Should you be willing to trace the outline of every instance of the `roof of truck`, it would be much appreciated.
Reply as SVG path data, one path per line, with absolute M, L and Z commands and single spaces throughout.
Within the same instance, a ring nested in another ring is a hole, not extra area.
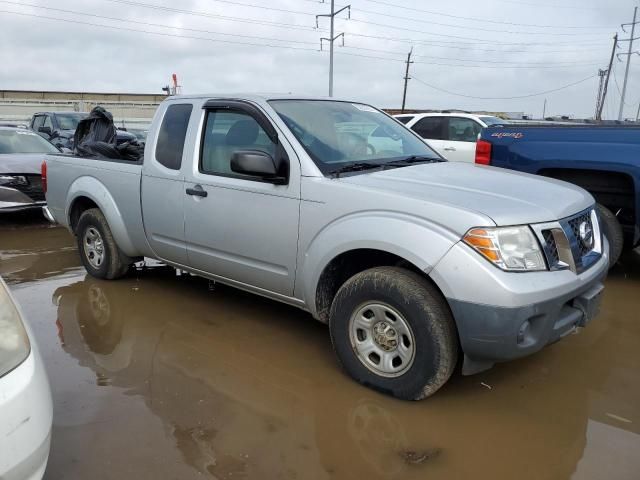
M 238 99 L 254 101 L 264 101 L 285 99 L 294 100 L 321 100 L 342 101 L 360 103 L 366 103 L 352 99 L 348 99 L 332 97 L 302 95 L 287 93 L 254 93 L 250 94 L 242 93 L 231 93 L 221 94 L 211 93 L 209 94 L 178 95 L 169 97 L 164 101 L 168 101 L 184 99 L 213 99 L 217 98 L 226 99 Z

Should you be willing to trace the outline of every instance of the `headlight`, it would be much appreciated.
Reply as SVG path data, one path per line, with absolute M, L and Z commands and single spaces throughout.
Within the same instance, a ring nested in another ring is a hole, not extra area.
M 538 271 L 547 269 L 541 248 L 531 229 L 527 226 L 516 226 L 514 227 L 480 228 L 472 228 L 464 237 L 464 241 L 484 257 L 500 268 L 507 271 Z
M 20 316 L 3 282 L 0 279 L 0 377 L 5 375 L 23 362 L 28 356 L 30 352 L 30 344 L 24 327 L 21 321 Z
M 0 186 L 26 185 L 28 184 L 27 178 L 24 176 L 4 175 L 0 175 Z

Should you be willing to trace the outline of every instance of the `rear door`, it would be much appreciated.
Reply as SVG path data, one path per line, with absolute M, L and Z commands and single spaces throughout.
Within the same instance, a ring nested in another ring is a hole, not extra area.
M 239 101 L 216 101 L 206 104 L 202 125 L 199 155 L 194 158 L 192 167 L 185 177 L 185 228 L 190 266 L 208 273 L 258 288 L 289 296 L 293 295 L 297 250 L 300 197 L 300 177 L 299 162 L 294 151 L 282 135 L 278 136 L 275 128 L 263 111 L 253 104 Z M 231 157 L 236 150 L 259 150 L 274 156 L 283 151 L 290 161 L 287 185 L 279 185 L 254 177 L 233 172 L 230 165 Z
M 190 120 L 193 107 L 191 103 L 176 103 L 169 104 L 164 113 L 160 127 L 154 138 L 155 145 L 147 145 L 141 181 L 141 200 L 145 233 L 151 248 L 159 259 L 183 265 L 187 265 L 187 256 L 184 229 L 184 176 L 181 170 L 188 152 L 184 148 L 190 125 Z
M 447 122 L 446 117 L 440 116 L 427 116 L 416 121 L 410 128 L 416 132 L 420 136 L 435 150 L 441 155 L 447 158 L 443 149 L 445 145 L 444 142 Z
M 478 136 L 483 127 L 477 122 L 471 118 L 448 116 L 447 127 L 442 149 L 442 153 L 444 157 L 451 161 L 473 163 L 475 160 L 475 150 Z

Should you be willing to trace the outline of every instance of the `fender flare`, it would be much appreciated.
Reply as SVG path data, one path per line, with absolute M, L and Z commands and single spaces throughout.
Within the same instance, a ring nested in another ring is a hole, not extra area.
M 313 316 L 317 318 L 316 294 L 321 275 L 330 262 L 343 253 L 360 249 L 369 249 L 378 250 L 393 254 L 409 262 L 427 274 L 431 271 L 438 262 L 459 239 L 458 235 L 442 226 L 426 220 L 399 212 L 381 211 L 370 211 L 353 214 L 337 219 L 322 229 L 309 243 L 301 258 L 299 289 L 297 293 L 301 295 Z
M 67 193 L 65 217 L 69 225 L 71 225 L 70 216 L 75 201 L 82 197 L 86 197 L 94 202 L 104 215 L 110 228 L 115 241 L 119 248 L 127 255 L 131 257 L 139 256 L 140 254 L 135 247 L 128 233 L 117 204 L 105 185 L 94 177 L 88 176 L 80 176 L 71 185 Z

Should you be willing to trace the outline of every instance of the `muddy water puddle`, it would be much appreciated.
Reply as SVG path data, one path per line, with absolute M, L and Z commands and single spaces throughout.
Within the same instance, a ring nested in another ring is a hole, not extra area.
M 191 478 L 312 479 L 428 479 L 640 479 L 640 253 L 627 254 L 607 279 L 602 314 L 585 329 L 535 355 L 469 378 L 457 375 L 437 395 L 425 401 L 412 403 L 391 399 L 355 384 L 340 369 L 331 350 L 327 328 L 299 310 L 187 275 L 179 276 L 172 270 L 155 264 L 114 283 L 88 278 L 77 257 L 72 237 L 63 229 L 28 222 L 23 225 L 0 225 L 0 273 L 10 285 L 33 329 L 47 366 L 55 402 L 54 431 L 47 479 L 187 479 Z

